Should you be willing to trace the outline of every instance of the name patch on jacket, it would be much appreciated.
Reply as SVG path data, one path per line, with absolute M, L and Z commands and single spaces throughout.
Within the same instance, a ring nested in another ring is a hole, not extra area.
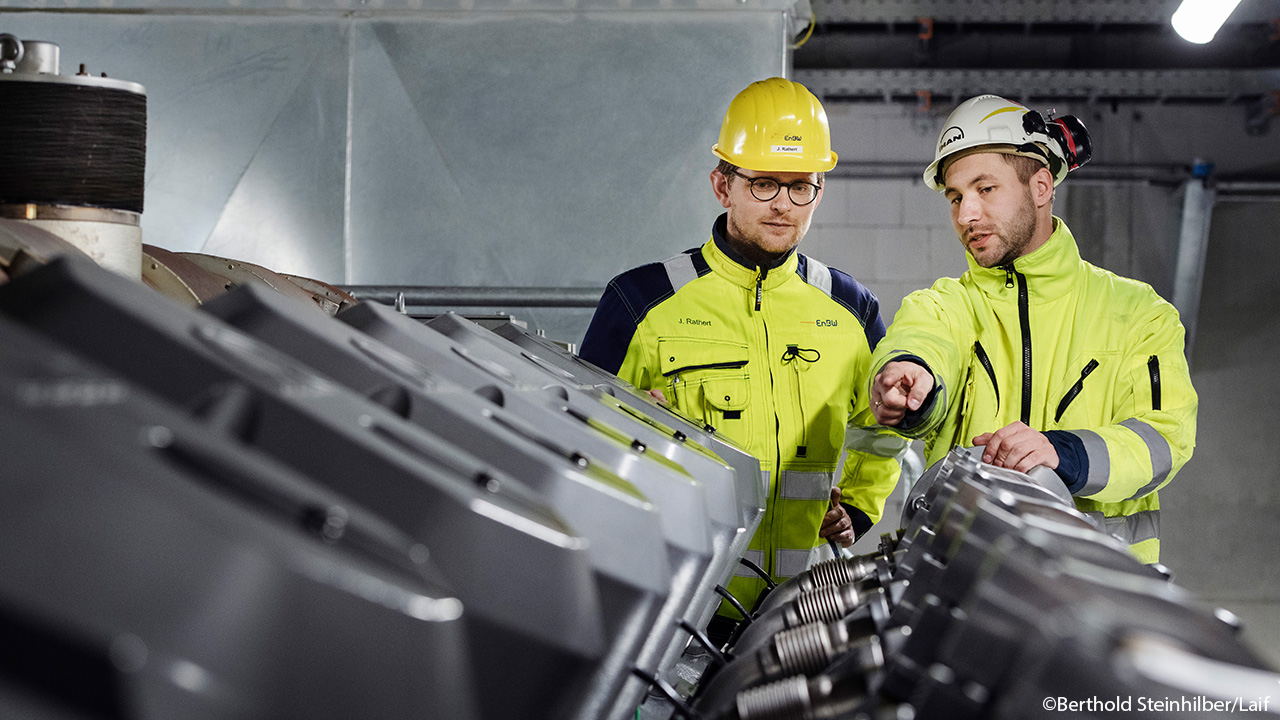
M 709 320 L 690 318 L 683 318 L 678 321 L 678 324 L 682 324 L 702 326 L 711 326 L 712 322 Z

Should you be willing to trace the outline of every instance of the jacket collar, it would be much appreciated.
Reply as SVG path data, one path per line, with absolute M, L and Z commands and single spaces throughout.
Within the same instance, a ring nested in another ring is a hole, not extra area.
M 1054 231 L 1045 244 L 1033 252 L 1013 261 L 1014 270 L 1027 277 L 1029 296 L 1036 300 L 1053 300 L 1071 291 L 1077 285 L 1077 272 L 1082 263 L 1077 244 L 1070 230 L 1060 218 L 1053 216 Z M 965 253 L 970 268 L 968 274 L 985 294 L 995 297 L 1005 297 L 1009 289 L 1006 284 L 1009 275 L 1003 267 L 981 268 L 969 253 Z
M 743 257 L 731 247 L 727 239 L 727 213 L 719 216 L 713 225 L 711 238 L 703 247 L 703 254 L 712 269 L 742 287 L 754 289 L 762 269 Z M 767 270 L 763 287 L 766 291 L 776 287 L 795 275 L 798 262 L 798 253 L 793 249 Z

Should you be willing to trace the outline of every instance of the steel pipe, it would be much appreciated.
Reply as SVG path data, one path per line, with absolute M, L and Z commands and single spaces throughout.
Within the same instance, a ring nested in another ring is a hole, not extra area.
M 343 288 L 362 302 L 366 300 L 393 305 L 401 295 L 407 306 L 473 306 L 496 307 L 514 306 L 527 307 L 568 307 L 595 308 L 602 293 L 602 289 L 590 287 L 538 287 L 428 286 L 354 285 Z
M 1177 185 L 1191 176 L 1191 167 L 1187 164 L 1149 165 L 1129 164 L 1103 165 L 1091 164 L 1072 172 L 1071 179 L 1073 183 L 1087 183 L 1116 184 L 1132 183 Z M 864 162 L 853 160 L 842 164 L 826 174 L 829 178 L 852 179 L 904 179 L 919 180 L 927 162 L 918 161 Z

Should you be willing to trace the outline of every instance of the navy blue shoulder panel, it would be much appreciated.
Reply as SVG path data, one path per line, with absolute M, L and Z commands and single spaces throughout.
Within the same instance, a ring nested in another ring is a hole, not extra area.
M 827 266 L 831 279 L 831 298 L 858 318 L 863 327 L 869 346 L 873 350 L 885 334 L 885 326 L 880 315 L 878 299 L 871 291 L 853 277 L 843 271 Z M 808 271 L 808 258 L 801 253 L 798 258 L 797 272 L 807 283 Z
M 615 375 L 620 369 L 633 336 L 637 327 L 651 309 L 672 296 L 674 292 L 664 263 L 650 263 L 625 272 L 611 280 L 600 301 L 582 343 L 580 357 Z M 691 255 L 699 277 L 711 270 L 697 247 L 684 252 Z
M 692 256 L 692 260 L 698 277 L 701 277 L 711 272 L 710 266 L 701 251 L 701 248 L 693 248 L 683 252 Z

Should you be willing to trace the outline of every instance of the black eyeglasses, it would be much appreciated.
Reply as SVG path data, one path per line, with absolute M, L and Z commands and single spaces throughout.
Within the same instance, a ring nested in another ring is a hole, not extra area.
M 729 172 L 749 182 L 752 195 L 758 200 L 765 202 L 773 200 L 778 194 L 782 187 L 786 187 L 791 202 L 798 206 L 808 205 L 816 199 L 821 186 L 807 181 L 796 181 L 789 183 L 782 183 L 775 179 L 767 177 L 750 177 L 743 175 L 735 170 Z

